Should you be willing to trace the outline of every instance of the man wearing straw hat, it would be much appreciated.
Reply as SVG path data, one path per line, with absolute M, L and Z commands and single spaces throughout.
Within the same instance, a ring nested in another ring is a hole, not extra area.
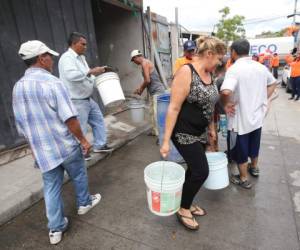
M 90 195 L 88 188 L 88 179 L 83 156 L 83 153 L 88 152 L 91 146 L 82 133 L 77 117 L 77 113 L 71 101 L 67 90 L 61 80 L 51 74 L 53 65 L 53 56 L 58 56 L 59 54 L 49 48 L 43 43 L 37 40 L 33 40 L 22 44 L 18 53 L 28 67 L 24 75 L 15 85 L 13 91 L 13 108 L 17 131 L 25 137 L 30 146 L 36 161 L 42 173 L 46 211 L 48 222 L 50 244 L 57 244 L 62 240 L 62 235 L 67 229 L 69 223 L 67 218 L 64 214 L 61 190 L 64 178 L 65 170 L 74 184 L 78 209 L 77 214 L 82 215 L 86 213 L 100 202 L 101 194 Z
M 70 93 L 72 101 L 78 112 L 81 127 L 85 135 L 87 132 L 87 125 L 89 124 L 92 128 L 94 138 L 93 149 L 94 152 L 108 152 L 112 150 L 111 148 L 107 146 L 107 138 L 103 115 L 98 105 L 91 97 L 93 92 L 95 76 L 105 72 L 105 67 L 97 67 L 90 69 L 85 59 L 84 54 L 87 48 L 87 42 L 85 36 L 77 32 L 74 32 L 70 34 L 68 41 L 69 48 L 61 57 L 58 64 L 60 78 L 67 87 Z M 90 161 L 90 155 L 86 155 L 85 159 Z

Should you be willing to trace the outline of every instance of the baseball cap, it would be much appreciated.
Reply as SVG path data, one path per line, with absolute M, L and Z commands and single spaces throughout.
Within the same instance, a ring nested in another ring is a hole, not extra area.
M 142 53 L 138 50 L 133 50 L 131 53 L 131 62 L 134 57 L 142 55 Z
M 21 45 L 18 53 L 24 61 L 25 60 L 26 60 L 37 56 L 45 53 L 49 53 L 52 55 L 57 56 L 60 54 L 56 52 L 47 47 L 44 43 L 38 40 L 30 40 L 32 41 L 28 41 L 22 44 Z
M 185 42 L 183 46 L 184 50 L 184 51 L 188 51 L 196 49 L 196 45 L 194 41 L 190 40 L 189 40 Z

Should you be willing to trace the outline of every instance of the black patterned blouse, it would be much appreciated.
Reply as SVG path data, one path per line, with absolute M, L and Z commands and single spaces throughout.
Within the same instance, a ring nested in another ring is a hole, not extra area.
M 174 139 L 180 144 L 191 144 L 198 141 L 202 143 L 207 143 L 207 130 L 208 126 L 212 119 L 213 114 L 215 105 L 219 97 L 218 92 L 217 86 L 213 83 L 206 85 L 202 80 L 199 75 L 191 64 L 188 64 L 191 70 L 192 74 L 192 79 L 191 83 L 190 92 L 188 96 L 184 102 L 182 106 L 176 122 L 172 136 L 172 139 Z

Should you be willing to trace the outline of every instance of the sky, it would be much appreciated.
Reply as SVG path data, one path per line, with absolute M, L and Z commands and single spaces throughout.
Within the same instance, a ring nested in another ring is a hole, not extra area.
M 278 31 L 292 24 L 292 18 L 287 18 L 286 16 L 293 13 L 295 0 L 207 0 L 143 0 L 145 10 L 149 5 L 152 11 L 167 18 L 169 22 L 175 22 L 175 7 L 178 7 L 179 19 L 179 23 L 189 30 L 196 31 L 207 31 L 212 32 L 215 24 L 217 24 L 221 16 L 218 11 L 227 5 L 231 11 L 230 15 L 243 15 L 246 19 L 244 26 L 246 30 L 246 36 L 250 38 L 264 31 Z M 298 9 L 300 13 L 300 1 L 298 1 Z M 300 16 L 295 20 L 300 22 Z M 257 22 L 264 20 L 266 22 Z

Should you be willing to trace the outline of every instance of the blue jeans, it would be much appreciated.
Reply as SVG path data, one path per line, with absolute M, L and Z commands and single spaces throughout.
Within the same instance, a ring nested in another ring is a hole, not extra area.
M 94 140 L 94 148 L 100 148 L 106 144 L 107 140 L 106 130 L 102 113 L 98 105 L 95 101 L 90 98 L 89 99 L 81 100 L 72 100 L 73 103 L 79 115 L 79 120 L 81 128 L 84 134 L 86 134 L 88 130 L 87 127 L 88 123 L 92 128 L 92 129 Z
M 75 191 L 77 203 L 77 207 L 81 206 L 85 206 L 91 204 L 91 197 L 88 188 L 88 182 L 87 171 L 85 165 L 85 161 L 82 154 L 81 148 L 78 146 L 69 157 L 62 164 L 55 168 L 47 172 L 43 173 L 44 193 L 45 204 L 46 208 L 46 212 L 48 220 L 48 228 L 51 230 L 61 231 L 65 228 L 64 213 L 64 209 L 62 197 L 62 188 L 64 176 L 64 171 L 66 170 L 75 188 Z

